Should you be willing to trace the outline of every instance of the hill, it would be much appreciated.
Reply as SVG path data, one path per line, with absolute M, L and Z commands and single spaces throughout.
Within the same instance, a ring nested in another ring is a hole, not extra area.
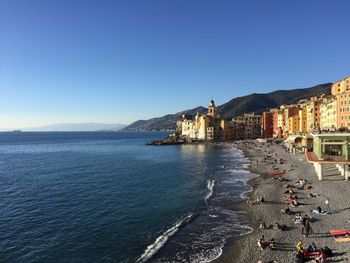
M 329 95 L 331 91 L 331 87 L 332 83 L 327 83 L 308 88 L 288 90 L 280 90 L 268 93 L 262 94 L 258 94 L 256 93 L 249 95 L 235 98 L 222 105 L 218 107 L 218 112 L 221 116 L 226 117 L 232 117 L 240 115 L 244 113 L 252 112 L 261 113 L 266 110 L 277 107 L 283 104 L 292 104 L 302 99 L 309 98 L 313 96 L 319 96 L 323 94 Z
M 139 120 L 135 122 L 134 122 L 122 130 L 136 131 L 134 130 L 174 130 L 176 127 L 176 122 L 178 118 L 184 114 L 194 115 L 198 112 L 203 113 L 207 112 L 207 109 L 201 106 L 193 109 L 182 111 L 174 114 L 170 114 L 160 117 L 154 118 L 147 120 Z
M 54 124 L 37 127 L 31 128 L 25 128 L 21 129 L 24 131 L 116 131 L 121 129 L 125 127 L 127 125 L 121 124 L 114 124 L 94 123 L 57 123 L 59 124 Z
M 258 94 L 256 93 L 232 99 L 226 103 L 218 106 L 218 112 L 221 116 L 229 118 L 240 115 L 244 113 L 253 112 L 260 113 L 271 108 L 277 107 L 283 104 L 291 104 L 303 99 L 309 98 L 313 96 L 318 96 L 322 94 L 330 94 L 332 83 L 325 83 L 313 87 L 300 89 L 286 90 L 278 90 L 273 92 L 262 94 Z M 164 116 L 147 120 L 139 120 L 124 128 L 124 130 L 174 130 L 176 127 L 176 121 L 181 115 L 186 114 L 194 115 L 197 112 L 203 113 L 207 111 L 207 109 L 203 107 L 196 107 L 196 108 L 187 110 L 173 114 L 169 114 Z

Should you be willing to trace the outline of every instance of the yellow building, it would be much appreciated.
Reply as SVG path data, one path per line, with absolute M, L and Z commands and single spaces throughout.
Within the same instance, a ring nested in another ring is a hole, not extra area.
M 337 108 L 337 98 L 333 96 L 327 96 L 329 97 L 324 97 L 321 105 L 320 106 L 320 129 L 323 130 L 336 130 L 337 128 L 337 122 L 338 118 L 337 117 L 338 113 Z
M 295 134 L 299 132 L 299 114 L 293 116 L 288 118 L 288 128 L 289 126 L 288 134 Z
M 299 107 L 296 105 L 286 105 L 283 111 L 284 111 L 285 126 L 283 128 L 283 132 L 285 137 L 288 137 L 288 135 L 292 134 L 294 130 L 295 126 L 293 128 L 293 123 L 295 119 L 295 118 L 290 121 L 290 117 L 291 118 L 295 116 L 298 116 L 299 119 Z M 299 128 L 299 124 L 298 122 L 298 126 Z
M 197 131 L 196 137 L 200 140 L 205 140 L 206 138 L 206 128 L 208 125 L 208 120 L 205 115 L 200 115 L 198 112 L 195 118 L 195 127 Z
M 277 135 L 280 135 L 277 137 L 281 137 L 283 134 L 283 130 L 285 129 L 285 125 L 284 112 L 283 110 L 279 110 L 278 113 L 278 128 L 281 130 L 278 132 L 282 133 Z
M 307 113 L 307 132 L 311 132 L 315 130 L 313 129 L 319 129 L 320 127 L 320 102 L 318 98 L 316 97 L 312 97 L 308 102 L 306 107 Z
M 345 93 L 350 90 L 350 76 L 348 76 L 341 80 L 337 82 L 336 82 L 332 85 L 332 89 L 331 91 L 332 95 L 336 96 Z
M 306 105 L 304 106 L 303 107 L 299 109 L 299 132 L 306 133 L 307 131 L 307 112 Z

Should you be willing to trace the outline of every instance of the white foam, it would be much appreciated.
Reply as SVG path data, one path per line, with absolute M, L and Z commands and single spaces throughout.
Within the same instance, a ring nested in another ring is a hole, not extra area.
M 247 231 L 241 233 L 240 236 L 250 234 L 255 230 L 251 227 L 246 225 L 242 225 L 236 224 L 234 226 L 239 228 L 243 230 L 243 229 Z
M 188 222 L 192 218 L 193 214 L 191 214 L 187 216 L 176 222 L 172 227 L 167 230 L 155 240 L 155 242 L 147 247 L 144 252 L 141 256 L 136 262 L 142 263 L 145 262 L 151 258 L 160 248 L 164 246 L 168 239 L 172 236 L 178 231 L 179 227 Z
M 246 173 L 246 174 L 251 172 L 249 170 L 239 169 L 229 169 L 228 171 L 232 173 Z
M 207 187 L 209 191 L 206 196 L 205 199 L 206 203 L 208 199 L 212 196 L 214 187 L 215 185 L 215 180 L 208 180 L 207 183 Z
M 221 246 L 213 248 L 213 249 L 193 255 L 190 258 L 190 262 L 193 263 L 208 263 L 213 261 L 217 259 L 222 255 L 223 252 L 224 242 Z

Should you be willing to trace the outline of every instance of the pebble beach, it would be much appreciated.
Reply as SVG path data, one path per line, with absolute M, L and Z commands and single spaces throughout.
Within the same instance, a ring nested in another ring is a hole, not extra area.
M 230 247 L 226 249 L 221 257 L 216 262 L 254 263 L 259 262 L 296 262 L 296 244 L 301 241 L 306 249 L 313 242 L 318 249 L 328 246 L 333 252 L 333 257 L 328 257 L 326 262 L 348 262 L 350 257 L 350 242 L 336 242 L 333 236 L 328 233 L 330 229 L 350 229 L 350 185 L 333 165 L 325 166 L 325 175 L 322 181 L 318 180 L 313 165 L 307 162 L 304 153 L 289 153 L 283 143 L 268 143 L 260 144 L 254 141 L 235 142 L 235 147 L 242 149 L 251 160 L 250 171 L 261 176 L 247 182 L 253 189 L 248 195 L 250 202 L 241 203 L 241 209 L 247 212 L 251 225 L 254 230 L 251 234 L 244 236 Z M 295 216 L 299 212 L 301 216 L 308 215 L 310 219 L 311 232 L 307 237 L 302 234 L 303 224 L 295 224 Z M 299 205 L 294 207 L 287 203 L 284 197 L 287 190 L 288 184 L 298 198 Z M 274 239 L 276 243 L 275 249 L 266 248 L 262 250 L 257 243 L 262 235 L 266 241 Z M 319 206 L 325 211 L 325 200 L 329 200 L 330 214 L 320 215 L 311 212 Z M 276 223 L 286 226 L 284 230 L 273 229 Z M 273 171 L 287 171 L 282 175 L 269 175 Z M 281 213 L 282 209 L 290 209 L 290 214 Z M 256 202 L 262 197 L 264 198 L 264 202 Z M 263 221 L 267 228 L 260 227 Z M 302 186 L 298 180 L 306 181 Z M 307 262 L 316 262 L 313 258 Z M 277 181 L 278 177 L 283 178 Z

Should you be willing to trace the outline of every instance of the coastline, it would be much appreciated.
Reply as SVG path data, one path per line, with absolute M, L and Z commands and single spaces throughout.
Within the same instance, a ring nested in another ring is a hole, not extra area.
M 286 152 L 282 145 L 270 144 L 261 145 L 252 141 L 243 141 L 235 144 L 236 147 L 244 151 L 245 156 L 250 159 L 250 172 L 260 175 L 246 183 L 253 188 L 246 196 L 252 200 L 264 196 L 266 202 L 262 204 L 247 205 L 244 201 L 236 207 L 245 212 L 254 231 L 225 246 L 222 256 L 213 262 L 218 263 L 235 263 L 256 262 L 260 259 L 264 262 L 295 262 L 295 244 L 301 240 L 307 248 L 314 241 L 318 248 L 326 246 L 330 247 L 334 254 L 330 262 L 341 262 L 349 260 L 350 243 L 338 243 L 327 233 L 331 229 L 350 229 L 350 208 L 347 201 L 350 196 L 349 188 L 350 184 L 343 179 L 332 167 L 327 167 L 327 174 L 324 181 L 319 181 L 312 165 L 308 163 L 303 153 L 292 154 Z M 300 178 L 304 178 L 308 184 L 312 186 L 312 192 L 320 195 L 316 197 L 308 197 L 309 191 L 302 190 L 295 188 L 296 193 L 299 197 L 301 205 L 295 208 L 290 206 L 283 201 L 284 190 L 283 183 L 273 179 L 268 173 L 272 168 L 274 158 L 282 158 L 287 161 L 281 165 L 277 165 L 279 169 L 288 171 L 283 176 L 292 186 Z M 294 224 L 294 215 L 298 212 L 312 216 L 311 224 L 313 232 L 309 237 L 305 237 L 301 234 L 302 226 Z M 310 211 L 318 206 L 324 208 L 324 202 L 327 198 L 331 202 L 334 213 L 328 216 L 316 216 Z M 278 250 L 259 250 L 257 241 L 263 234 L 266 240 L 275 239 L 278 246 Z M 287 231 L 280 231 L 272 229 L 259 229 L 259 224 L 262 220 L 268 225 L 278 222 L 288 226 Z M 292 215 L 283 214 L 279 211 L 287 207 L 291 209 Z M 267 156 L 267 162 L 263 161 Z
M 265 157 L 262 153 L 258 152 L 251 151 L 245 148 L 242 144 L 244 144 L 244 140 L 240 142 L 235 142 L 234 147 L 238 149 L 243 151 L 245 157 L 249 159 L 250 164 L 248 169 L 252 174 L 256 174 L 258 176 L 249 180 L 245 183 L 252 189 L 244 195 L 246 195 L 246 199 L 240 203 L 233 205 L 235 208 L 246 213 L 247 220 L 250 224 L 249 227 L 252 227 L 252 232 L 247 234 L 242 235 L 239 239 L 235 240 L 226 246 L 224 247 L 222 255 L 217 259 L 211 262 L 216 263 L 226 263 L 245 262 L 241 260 L 241 252 L 244 246 L 245 240 L 249 239 L 255 233 L 258 226 L 258 222 L 257 215 L 246 205 L 245 201 L 254 197 L 258 191 L 258 186 L 262 184 L 266 179 L 266 173 L 252 164 L 257 161 L 255 160 L 260 160 Z

